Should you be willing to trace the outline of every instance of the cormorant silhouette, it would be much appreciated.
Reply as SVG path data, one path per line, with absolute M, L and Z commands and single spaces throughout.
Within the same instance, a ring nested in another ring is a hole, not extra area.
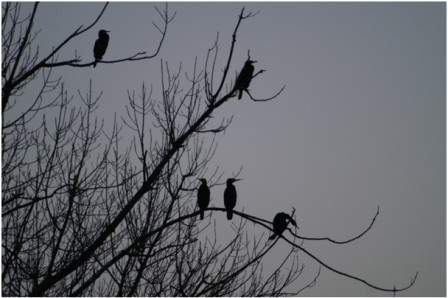
M 197 204 L 199 208 L 201 211 L 200 215 L 200 219 L 203 220 L 204 218 L 204 210 L 208 207 L 210 200 L 210 191 L 207 185 L 207 183 L 206 179 L 199 179 L 202 183 L 199 188 L 198 191 L 197 195 L 198 199 L 197 200 Z
M 245 63 L 239 75 L 236 80 L 235 85 L 235 90 L 239 90 L 239 94 L 238 99 L 240 100 L 242 97 L 243 91 L 247 90 L 253 77 L 254 69 L 253 63 L 254 63 L 258 62 L 248 59 Z
M 232 219 L 233 215 L 232 211 L 233 209 L 236 205 L 237 197 L 236 187 L 232 184 L 237 181 L 238 181 L 242 180 L 240 179 L 229 178 L 227 181 L 227 187 L 224 192 L 224 205 L 227 210 L 227 219 L 230 220 Z
M 94 48 L 94 59 L 95 57 L 94 67 L 96 67 L 96 65 L 97 61 L 101 60 L 106 51 L 109 41 L 109 35 L 106 33 L 110 31 L 102 30 L 100 30 L 98 34 L 98 38 L 95 43 Z
M 291 222 L 293 226 L 297 226 L 295 220 L 288 214 L 281 212 L 280 212 L 275 215 L 273 222 L 273 226 L 274 234 L 268 239 L 271 240 L 275 239 L 277 235 L 281 235 L 287 227 L 288 223 Z

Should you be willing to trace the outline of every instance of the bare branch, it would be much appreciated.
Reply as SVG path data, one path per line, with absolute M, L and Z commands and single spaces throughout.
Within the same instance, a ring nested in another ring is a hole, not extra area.
M 361 233 L 358 235 L 350 239 L 344 241 L 340 241 L 334 240 L 328 237 L 318 238 L 307 237 L 301 236 L 294 234 L 291 230 L 291 233 L 296 237 L 305 240 L 321 241 L 324 240 L 337 244 L 344 244 L 349 243 L 356 240 L 360 238 L 368 232 L 372 227 L 376 219 L 379 214 L 379 205 L 376 213 L 372 220 L 371 224 Z
M 252 100 L 257 102 L 264 101 L 269 101 L 274 99 L 279 96 L 286 86 L 286 85 L 282 87 L 276 94 L 271 97 L 263 99 L 257 99 L 253 97 L 252 96 L 248 90 L 246 90 L 246 92 Z

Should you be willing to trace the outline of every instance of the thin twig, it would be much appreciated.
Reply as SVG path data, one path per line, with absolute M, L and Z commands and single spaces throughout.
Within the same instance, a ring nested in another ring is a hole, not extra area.
M 315 237 L 306 237 L 297 235 L 292 232 L 291 233 L 296 237 L 305 240 L 320 241 L 324 240 L 337 244 L 345 244 L 353 241 L 358 239 L 368 232 L 372 227 L 379 213 L 380 208 L 379 205 L 377 211 L 370 224 L 363 232 L 356 236 L 350 239 L 344 241 L 340 241 L 334 240 L 328 237 L 317 238 Z
M 248 90 L 245 90 L 246 92 L 253 101 L 258 102 L 269 101 L 276 98 L 282 91 L 283 93 L 284 88 L 287 86 L 285 84 L 276 94 L 271 97 L 263 99 L 257 99 L 253 97 L 252 96 Z

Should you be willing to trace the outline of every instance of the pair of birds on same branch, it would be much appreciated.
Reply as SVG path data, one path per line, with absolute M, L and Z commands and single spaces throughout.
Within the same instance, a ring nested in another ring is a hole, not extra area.
M 227 186 L 224 192 L 224 205 L 227 211 L 227 219 L 230 220 L 233 218 L 233 210 L 236 205 L 237 198 L 237 194 L 236 189 L 233 183 L 242 179 L 231 178 L 227 180 Z M 273 229 L 274 233 L 269 239 L 270 241 L 274 239 L 285 231 L 290 221 L 293 226 L 298 227 L 295 221 L 290 215 L 283 212 L 280 212 L 275 215 L 273 222 Z M 198 179 L 202 182 L 198 189 L 197 198 L 197 204 L 201 212 L 200 215 L 200 220 L 204 219 L 204 210 L 208 207 L 210 200 L 210 192 L 206 179 Z
M 233 183 L 242 179 L 229 178 L 227 181 L 227 187 L 224 192 L 224 205 L 227 211 L 227 219 L 230 220 L 233 218 L 233 213 L 232 211 L 236 205 L 237 198 L 237 194 L 236 189 Z M 198 206 L 201 211 L 200 216 L 200 220 L 204 219 L 204 210 L 208 207 L 210 200 L 210 191 L 207 185 L 206 179 L 198 179 L 202 182 L 198 190 L 198 198 L 197 202 Z

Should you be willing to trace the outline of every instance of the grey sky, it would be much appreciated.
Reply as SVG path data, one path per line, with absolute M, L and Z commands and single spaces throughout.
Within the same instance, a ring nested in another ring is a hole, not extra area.
M 203 67 L 207 51 L 219 33 L 219 71 L 224 66 L 237 17 L 243 5 L 249 11 L 261 11 L 259 15 L 242 23 L 238 36 L 232 67 L 233 72 L 241 70 L 249 48 L 257 70 L 261 68 L 268 71 L 254 79 L 250 89 L 255 98 L 270 97 L 286 84 L 286 90 L 274 101 L 254 104 L 245 94 L 241 101 L 233 100 L 222 108 L 215 117 L 235 117 L 225 135 L 218 136 L 219 147 L 213 163 L 230 175 L 243 166 L 242 181 L 237 184 L 239 200 L 236 208 L 270 220 L 279 211 L 289 212 L 295 206 L 301 235 L 346 239 L 367 228 L 379 205 L 380 214 L 372 230 L 356 242 L 341 246 L 323 243 L 306 243 L 305 247 L 330 265 L 383 287 L 404 286 L 419 271 L 418 281 L 404 296 L 446 296 L 446 98 L 446 3 L 228 3 L 169 3 L 170 10 L 177 11 L 177 16 L 169 29 L 159 57 L 150 61 L 106 65 L 101 63 L 95 68 L 59 68 L 54 73 L 62 75 L 69 92 L 76 96 L 77 89 L 86 90 L 91 79 L 95 90 L 104 91 L 98 115 L 111 122 L 110 114 L 124 115 L 127 90 L 140 90 L 142 82 L 153 84 L 155 94 L 160 91 L 160 59 L 167 60 L 175 70 L 181 61 L 184 71 L 192 70 L 194 59 L 198 56 L 198 66 Z M 59 58 L 72 58 L 75 49 L 85 62 L 91 62 L 93 44 L 100 29 L 110 30 L 110 45 L 103 59 L 108 60 L 123 58 L 141 51 L 152 51 L 159 36 L 150 23 L 158 19 L 152 3 L 111 3 L 100 21 L 89 33 L 69 44 Z M 102 3 L 43 3 L 35 25 L 42 30 L 39 36 L 40 52 L 44 53 L 81 25 L 89 23 L 101 9 Z M 315 287 L 302 293 L 311 296 L 375 296 L 384 294 L 323 269 Z M 306 265 L 303 284 L 310 281 L 319 268 L 314 261 L 299 253 L 299 257 Z M 213 204 L 222 205 L 221 189 L 212 190 Z M 280 243 L 274 250 L 282 251 L 286 246 Z

